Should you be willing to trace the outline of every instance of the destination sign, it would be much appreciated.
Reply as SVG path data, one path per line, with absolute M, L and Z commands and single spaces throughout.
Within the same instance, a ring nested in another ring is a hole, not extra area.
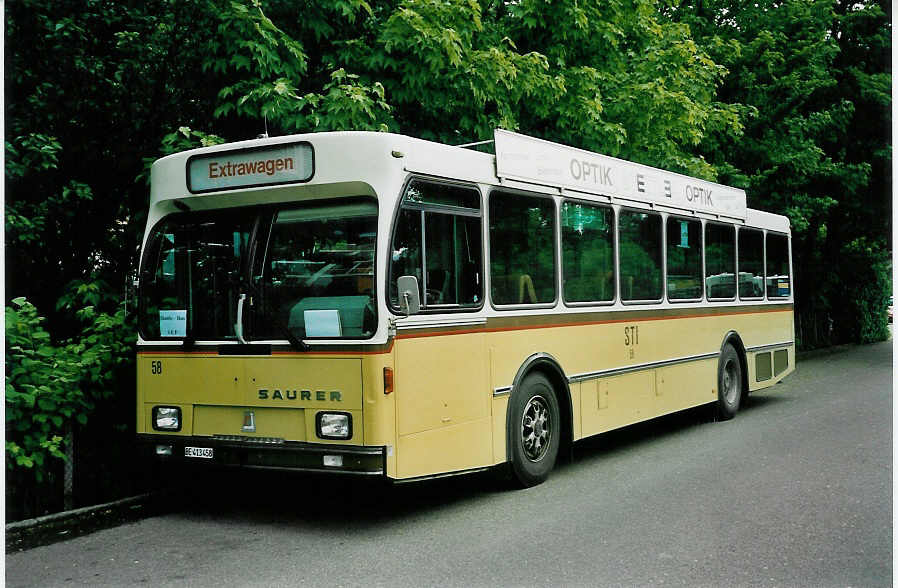
M 191 157 L 188 161 L 188 190 L 194 193 L 303 182 L 310 180 L 314 172 L 314 159 L 312 147 L 307 143 L 293 143 L 269 148 L 218 152 Z
M 499 177 L 537 184 L 634 200 L 654 202 L 674 207 L 745 219 L 747 206 L 745 192 L 738 189 L 611 157 L 503 130 L 497 128 L 494 133 L 497 171 Z

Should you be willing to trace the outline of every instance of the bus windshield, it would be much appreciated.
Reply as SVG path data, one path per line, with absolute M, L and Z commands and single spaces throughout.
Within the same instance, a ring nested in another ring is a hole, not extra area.
M 374 300 L 374 262 L 377 207 L 372 201 L 289 209 L 279 211 L 273 219 L 264 260 L 253 278 L 258 298 L 254 331 L 256 338 L 268 339 L 330 337 L 370 338 L 376 329 L 376 314 Z
M 157 224 L 147 242 L 148 249 L 141 277 L 140 308 L 140 329 L 146 339 L 238 340 L 238 323 L 245 340 L 274 340 L 312 338 L 369 338 L 376 329 L 373 276 L 377 209 L 375 203 L 355 201 L 345 204 L 295 206 L 276 211 L 227 210 L 194 215 L 177 213 Z

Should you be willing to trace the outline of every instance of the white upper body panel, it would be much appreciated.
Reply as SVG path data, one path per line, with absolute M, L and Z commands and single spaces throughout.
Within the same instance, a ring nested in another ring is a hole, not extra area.
M 392 222 L 406 181 L 413 175 L 467 182 L 478 186 L 485 200 L 490 189 L 505 187 L 552 195 L 558 198 L 576 198 L 627 207 L 650 208 L 667 214 L 688 215 L 787 234 L 791 234 L 787 217 L 748 208 L 745 191 L 505 131 L 496 130 L 496 156 L 462 147 L 450 146 L 396 134 L 361 131 L 313 133 L 250 140 L 196 149 L 161 158 L 152 165 L 147 233 L 164 216 L 176 212 L 337 198 L 348 196 L 375 196 L 379 211 L 376 266 L 377 293 L 384 292 L 388 265 Z M 432 314 L 398 318 L 398 326 L 430 325 L 443 321 L 478 324 L 490 316 L 534 313 L 530 308 L 497 309 L 487 302 L 481 309 L 440 318 Z M 385 318 L 392 314 L 381 294 L 377 296 L 380 320 L 376 335 L 368 343 L 386 342 L 389 334 Z M 582 308 L 564 304 L 560 299 L 538 312 L 583 312 Z M 311 146 L 312 161 L 285 163 L 287 157 L 307 157 L 299 151 L 289 151 L 295 145 Z M 617 300 L 607 310 L 632 310 L 634 306 Z M 703 302 L 674 303 L 679 308 L 710 304 Z M 488 258 L 483 258 L 486 280 L 490 280 Z M 224 173 L 225 181 L 217 185 L 208 182 Z M 666 299 L 655 306 L 672 306 Z M 757 304 L 736 300 L 729 304 Z M 792 302 L 790 298 L 771 302 Z M 216 177 L 202 178 L 203 172 Z

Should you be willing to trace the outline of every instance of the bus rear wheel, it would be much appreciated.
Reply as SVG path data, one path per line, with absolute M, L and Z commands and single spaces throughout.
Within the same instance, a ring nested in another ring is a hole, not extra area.
M 510 401 L 511 425 L 509 433 L 511 448 L 511 469 L 515 481 L 522 487 L 530 487 L 544 482 L 553 468 L 558 454 L 562 430 L 559 406 L 553 387 L 547 378 L 539 373 L 533 373 L 526 377 L 518 388 L 513 391 Z
M 743 387 L 742 368 L 738 353 L 731 344 L 727 343 L 721 352 L 718 369 L 718 388 L 717 415 L 720 420 L 730 420 L 738 412 L 743 394 Z

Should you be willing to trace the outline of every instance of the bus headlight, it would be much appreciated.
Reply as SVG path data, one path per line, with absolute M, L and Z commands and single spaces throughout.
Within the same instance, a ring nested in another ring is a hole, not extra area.
M 154 430 L 167 431 L 180 431 L 181 427 L 181 410 L 179 407 L 163 406 L 154 406 L 152 413 L 152 422 Z
M 352 436 L 352 419 L 350 413 L 340 412 L 318 412 L 316 418 L 316 432 L 318 437 L 324 439 L 350 439 Z

